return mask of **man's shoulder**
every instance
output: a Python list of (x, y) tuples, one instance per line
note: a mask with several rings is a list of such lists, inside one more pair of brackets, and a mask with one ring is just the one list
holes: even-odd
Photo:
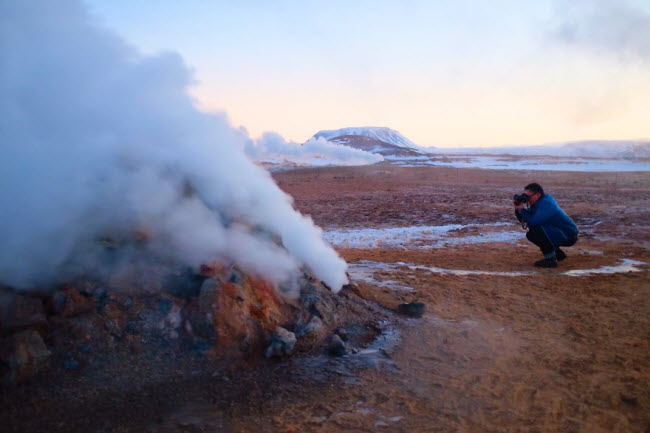
[(553, 196), (549, 194), (545, 194), (540, 200), (540, 202), (556, 205), (557, 203)]

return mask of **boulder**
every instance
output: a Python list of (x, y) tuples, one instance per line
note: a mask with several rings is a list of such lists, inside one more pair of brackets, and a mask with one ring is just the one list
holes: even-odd
[(278, 356), (290, 355), (293, 351), (297, 340), (295, 334), (282, 327), (278, 326), (271, 338), (270, 344), (264, 353), (267, 358)]
[(310, 342), (317, 342), (324, 339), (327, 330), (322, 320), (317, 316), (312, 316), (309, 322), (305, 325), (299, 326), (296, 332), (296, 336), (301, 339), (304, 339)]
[(415, 302), (408, 303), (403, 303), (399, 304), (398, 309), (399, 313), (406, 316), (418, 318), (422, 317), (425, 311), (425, 306), (423, 303)]
[(214, 342), (217, 349), (222, 353), (237, 352), (249, 354), (257, 350), (262, 351), (264, 343), (279, 324), (291, 321), (292, 316), (290, 307), (284, 299), (280, 298), (269, 283), (246, 276), (242, 276), (238, 283), (230, 282), (232, 274), (226, 280), (219, 277), (205, 279), (195, 304), (191, 301), (184, 310), (185, 330), (196, 336)]
[(346, 345), (338, 334), (334, 334), (330, 340), (328, 347), (328, 352), (333, 356), (340, 357), (346, 355)]
[(343, 285), (342, 289), (340, 293), (343, 296), (347, 296), (351, 293), (352, 293), (357, 296), (362, 297), (362, 295), (359, 287), (357, 283), (351, 281), (347, 284)]
[(338, 321), (337, 306), (332, 293), (324, 290), (317, 285), (308, 282), (302, 285), (299, 301), (305, 312), (311, 315), (319, 317), (326, 325), (330, 326), (336, 324)]
[(0, 357), (5, 365), (6, 370), (5, 379), (6, 383), (16, 384), (24, 381), (35, 375), (49, 364), (51, 353), (46, 347), (39, 333), (33, 330), (25, 330), (12, 335), (3, 341)]
[(336, 329), (335, 332), (343, 341), (347, 341), (348, 340), (350, 335), (347, 329), (340, 327)]
[(24, 328), (41, 326), (47, 324), (43, 303), (41, 298), (19, 294), (8, 290), (0, 293), (0, 327), (3, 333), (12, 332)]

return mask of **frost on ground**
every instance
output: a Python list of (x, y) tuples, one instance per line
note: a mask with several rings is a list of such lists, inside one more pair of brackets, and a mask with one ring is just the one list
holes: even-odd
[(564, 272), (564, 275), (571, 276), (587, 276), (601, 274), (628, 273), (629, 272), (638, 272), (643, 271), (638, 266), (646, 265), (648, 263), (640, 261), (627, 259), (623, 259), (619, 265), (611, 266), (604, 266), (594, 269), (577, 269)]
[[(459, 276), (485, 276), (508, 277), (528, 277), (540, 274), (535, 271), (493, 271), (481, 270), (453, 269), (402, 262), (390, 263), (364, 260), (349, 264), (348, 273), (352, 280), (369, 284), (379, 287), (384, 287), (393, 290), (413, 290), (412, 287), (403, 284), (391, 277), (391, 274), (423, 271), (435, 274)], [(559, 275), (577, 277), (595, 275), (625, 273), (643, 271), (638, 267), (646, 264), (646, 262), (624, 259), (620, 264), (590, 269), (576, 269), (563, 272)]]
[(386, 271), (391, 270), (391, 271), (397, 268), (397, 264), (392, 264), (363, 260), (359, 262), (348, 265), (348, 273), (353, 281), (367, 283), (378, 287), (387, 288), (392, 290), (405, 291), (413, 291), (412, 287), (400, 283), (392, 279), (385, 279)]
[[(503, 230), (502, 227), (512, 227), (512, 223), (498, 222), (490, 224), (452, 224), (436, 226), (426, 226), (394, 227), (375, 229), (370, 228), (345, 230), (345, 229), (326, 231), (323, 236), (325, 240), (335, 247), (340, 248), (378, 248), (391, 249), (438, 248), (466, 244), (500, 242), (511, 242), (522, 238), (522, 231)], [(497, 228), (496, 230), (484, 231), (475, 235), (458, 236), (460, 231), (464, 229), (477, 227), (486, 228)]]

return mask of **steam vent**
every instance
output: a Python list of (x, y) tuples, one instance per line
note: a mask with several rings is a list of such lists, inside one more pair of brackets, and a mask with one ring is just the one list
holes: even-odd
[(28, 398), (30, 393), (74, 392), (78, 396), (57, 408), (73, 410), (65, 405), (93, 397), (98, 393), (138, 393), (160, 381), (170, 382), (226, 374), (234, 368), (277, 362), (297, 356), (325, 354), (331, 337), (342, 335), (349, 347), (363, 346), (380, 332), (379, 321), (383, 316), (376, 307), (357, 297), (354, 285), (348, 285), (337, 295), (305, 272), (298, 280), (299, 294), (297, 298), (284, 296), (263, 280), (247, 275), (235, 267), (213, 264), (201, 268), (199, 273), (186, 268), (166, 275), (160, 289), (155, 291), (115, 289), (95, 281), (81, 279), (61, 285), (52, 293), (18, 292), (6, 286), (2, 288), (0, 317), (2, 329), (2, 386), (13, 390), (13, 399)]

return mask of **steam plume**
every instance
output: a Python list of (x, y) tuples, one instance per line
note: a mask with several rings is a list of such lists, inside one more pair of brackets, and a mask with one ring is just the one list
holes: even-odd
[(383, 160), (383, 156), (347, 146), (328, 141), (324, 138), (313, 138), (302, 144), (287, 141), (281, 136), (274, 132), (265, 132), (261, 138), (255, 141), (250, 140), (246, 146), (246, 153), (252, 158), (259, 161), (280, 162), (286, 161), (298, 164), (311, 165), (365, 165), (377, 163)]
[(280, 285), (287, 285), (304, 265), (336, 291), (346, 282), (344, 261), (321, 239), (321, 230), (293, 209), (290, 197), (281, 191), (266, 172), (252, 164), (243, 152), (248, 137), (231, 127), (224, 115), (210, 115), (197, 110), (185, 92), (192, 79), (178, 54), (167, 53), (152, 57), (145, 57), (108, 30), (96, 25), (78, 1), (6, 1), (0, 5), (0, 162), (0, 282), (23, 289), (63, 279), (107, 256), (106, 247), (97, 240), (131, 239), (134, 228), (146, 230), (149, 242), (123, 241), (110, 260), (128, 262), (137, 254), (158, 257), (160, 261), (195, 266), (214, 259), (229, 260)]

